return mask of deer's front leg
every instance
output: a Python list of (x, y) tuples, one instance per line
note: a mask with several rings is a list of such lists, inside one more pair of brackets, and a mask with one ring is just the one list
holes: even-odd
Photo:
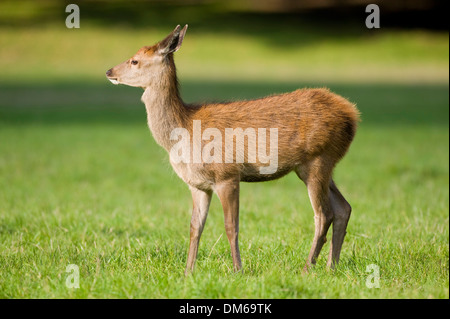
[(200, 239), (207, 217), (212, 195), (211, 191), (206, 192), (195, 188), (194, 187), (190, 187), (193, 200), (193, 206), (191, 222), (190, 227), (190, 242), (187, 263), (185, 274), (186, 275), (190, 274), (194, 269), (195, 263), (197, 256), (199, 243)]
[(230, 244), (233, 261), (234, 271), (238, 271), (242, 268), (238, 242), (239, 224), (239, 180), (231, 180), (216, 185), (215, 190), (221, 202), (224, 212), (225, 227), (227, 236)]

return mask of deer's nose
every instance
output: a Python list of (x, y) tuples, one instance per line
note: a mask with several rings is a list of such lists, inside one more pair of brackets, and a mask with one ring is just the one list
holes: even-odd
[(106, 76), (111, 76), (112, 74), (112, 69), (110, 69), (106, 71)]

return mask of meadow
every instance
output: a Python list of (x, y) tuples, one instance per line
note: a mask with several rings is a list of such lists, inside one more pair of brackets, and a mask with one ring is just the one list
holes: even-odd
[[(145, 109), (140, 100), (142, 89), (111, 85), (103, 75), (106, 70), (131, 56), (140, 46), (154, 43), (174, 27), (138, 29), (118, 25), (115, 29), (87, 22), (77, 31), (51, 25), (26, 27), (1, 26), (0, 78), (0, 298), (436, 298), (449, 298), (449, 131), (448, 32), (387, 30), (368, 37), (346, 26), (348, 37), (335, 38), (322, 27), (312, 24), (297, 35), (305, 45), (293, 45), (288, 21), (264, 37), (256, 36), (257, 26), (238, 21), (249, 28), (248, 33), (228, 31), (218, 35), (204, 26), (190, 25), (184, 45), (175, 55), (183, 97), (187, 102), (254, 98), (304, 87), (327, 87), (357, 104), (362, 114), (362, 122), (348, 154), (336, 167), (335, 181), (353, 208), (339, 266), (334, 272), (325, 267), (329, 244), (325, 245), (316, 267), (307, 275), (301, 271), (310, 248), (314, 231), (313, 213), (304, 184), (293, 173), (278, 181), (241, 185), (240, 242), (243, 272), (234, 274), (223, 222), (223, 214), (218, 198), (214, 197), (201, 242), (195, 274), (186, 278), (183, 273), (187, 256), (191, 203), (189, 190), (171, 169), (166, 152), (156, 144), (147, 128)], [(80, 289), (66, 287), (66, 266), (76, 264), (80, 271)], [(376, 265), (380, 272), (380, 288), (366, 286), (369, 265)]]

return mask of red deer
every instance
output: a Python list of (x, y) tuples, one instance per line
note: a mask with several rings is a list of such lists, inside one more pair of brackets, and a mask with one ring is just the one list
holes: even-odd
[[(185, 274), (193, 272), (200, 239), (206, 220), (212, 195), (216, 193), (223, 207), (226, 233), (230, 244), (234, 270), (238, 272), (242, 268), (238, 242), (239, 224), (239, 198), (240, 182), (257, 182), (277, 179), (293, 171), (306, 185), (314, 213), (315, 231), (313, 242), (304, 270), (314, 265), (325, 242), (328, 229), (333, 223), (333, 232), (327, 265), (333, 269), (338, 261), (351, 212), (351, 207), (336, 186), (332, 178), (332, 172), (335, 166), (348, 150), (356, 131), (359, 113), (355, 106), (347, 100), (325, 89), (300, 89), (290, 93), (275, 95), (255, 100), (197, 105), (184, 103), (180, 96), (173, 53), (181, 47), (188, 25), (181, 29), (179, 25), (163, 40), (152, 46), (144, 46), (129, 59), (107, 71), (106, 76), (112, 83), (144, 88), (142, 100), (145, 104), (149, 127), (156, 142), (169, 152), (171, 165), (177, 174), (189, 187), (192, 195), (193, 205), (190, 227), (190, 241)], [(265, 155), (272, 151), (276, 152), (276, 169), (262, 170), (267, 167), (268, 160), (256, 159), (256, 155)], [(211, 137), (217, 137), (217, 132), (223, 136), (211, 148)], [(278, 134), (267, 143), (266, 135), (268, 131)], [(216, 154), (206, 162), (201, 155), (211, 155), (211, 150)], [(185, 147), (187, 152), (178, 158), (176, 157)], [(226, 137), (232, 128), (231, 139)], [(266, 141), (266, 145), (260, 146), (260, 141)], [(231, 148), (227, 143), (237, 143)], [(259, 140), (256, 146), (256, 132)], [(239, 141), (245, 147), (239, 147)], [(202, 137), (195, 139), (195, 134)]]

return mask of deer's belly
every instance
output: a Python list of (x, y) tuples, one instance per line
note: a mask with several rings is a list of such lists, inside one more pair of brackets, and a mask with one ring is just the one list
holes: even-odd
[(211, 190), (215, 182), (214, 175), (209, 170), (205, 169), (205, 165), (201, 163), (197, 164), (175, 163), (171, 162), (172, 167), (176, 173), (184, 182), (190, 186), (203, 190)]

